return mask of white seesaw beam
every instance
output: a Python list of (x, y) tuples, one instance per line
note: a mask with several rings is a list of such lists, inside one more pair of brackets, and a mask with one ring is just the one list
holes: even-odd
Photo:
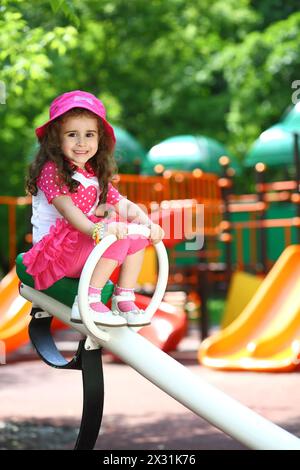
[[(74, 324), (69, 321), (71, 309), (42, 293), (22, 284), (20, 288), (21, 295), (82, 333), (90, 339), (93, 347), (104, 346), (145, 377), (179, 402), (227, 434), (251, 449), (264, 450), (300, 450), (300, 440), (295, 436), (269, 421), (193, 374), (186, 368), (156, 347), (145, 338), (136, 334), (136, 329), (125, 327), (100, 329), (92, 322), (88, 313), (88, 307), (87, 296), (89, 281), (94, 268), (106, 248), (116, 240), (113, 235), (105, 238), (95, 248), (89, 257), (82, 272), (79, 287), (79, 304), (83, 325)], [(162, 241), (155, 246), (159, 260), (159, 278), (156, 290), (148, 308), (152, 316), (155, 306), (156, 310), (164, 293), (167, 280), (167, 256)], [(143, 226), (131, 227), (131, 233), (148, 233)]]

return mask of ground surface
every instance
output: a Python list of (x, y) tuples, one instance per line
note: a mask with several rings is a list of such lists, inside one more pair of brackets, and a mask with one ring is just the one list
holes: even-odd
[[(149, 382), (128, 366), (111, 362), (110, 356), (104, 355), (105, 392), (104, 422), (95, 448), (108, 450), (121, 449), (144, 449), (148, 450), (197, 449), (243, 449), (243, 446), (185, 408)], [(38, 360), (33, 360), (34, 355), (27, 346), (11, 358), (11, 362), (0, 367), (0, 449), (71, 449), (76, 439), (82, 408), (81, 376), (79, 371), (66, 371), (53, 369)], [(300, 437), (300, 402), (298, 390), (300, 389), (300, 376), (298, 372), (282, 374), (217, 372), (200, 366), (197, 362), (196, 355), (198, 344), (197, 332), (193, 331), (181, 344), (174, 357), (202, 379), (208, 382), (263, 416)], [(68, 350), (75, 338), (68, 336), (61, 345)]]

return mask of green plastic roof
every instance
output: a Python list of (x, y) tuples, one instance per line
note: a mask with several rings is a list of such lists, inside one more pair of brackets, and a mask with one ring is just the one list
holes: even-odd
[(295, 105), (291, 111), (287, 114), (282, 122), (286, 130), (293, 132), (295, 132), (300, 133), (300, 102)]
[(113, 126), (116, 137), (116, 142), (115, 155), (119, 168), (124, 164), (142, 162), (145, 158), (146, 152), (138, 141), (130, 134), (125, 130), (118, 127), (119, 126)]
[(292, 133), (286, 130), (282, 124), (276, 124), (262, 133), (255, 142), (246, 156), (244, 164), (248, 167), (254, 166), (257, 162), (262, 162), (269, 166), (277, 166), (293, 163), (293, 137)]
[(294, 163), (294, 140), (293, 133), (300, 133), (300, 102), (294, 106), (294, 107), (286, 116), (283, 120), (264, 131), (254, 143), (246, 156), (244, 163), (247, 167), (254, 166), (257, 162), (262, 162), (269, 166), (280, 166)]
[(222, 169), (218, 162), (221, 155), (228, 155), (231, 159), (231, 166), (239, 173), (240, 167), (236, 160), (232, 157), (224, 146), (214, 139), (200, 135), (179, 135), (167, 139), (151, 148), (143, 164), (142, 169), (142, 174), (155, 174), (154, 168), (157, 164), (161, 164), (167, 169), (190, 171), (199, 168), (206, 172), (221, 174)]

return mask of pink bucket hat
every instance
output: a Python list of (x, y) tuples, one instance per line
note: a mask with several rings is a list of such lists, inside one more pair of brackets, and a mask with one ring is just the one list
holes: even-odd
[(92, 94), (84, 91), (76, 90), (74, 91), (68, 92), (61, 95), (54, 99), (50, 106), (49, 116), (50, 118), (45, 124), (35, 129), (35, 133), (39, 140), (43, 137), (50, 122), (72, 109), (77, 107), (86, 109), (92, 112), (101, 118), (106, 132), (111, 139), (114, 146), (116, 140), (113, 128), (106, 120), (106, 111), (102, 102)]

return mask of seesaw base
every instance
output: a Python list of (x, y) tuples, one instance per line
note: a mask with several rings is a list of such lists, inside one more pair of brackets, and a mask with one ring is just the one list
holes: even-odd
[(50, 329), (53, 316), (39, 317), (40, 308), (33, 307), (31, 313), (32, 319), (29, 325), (29, 335), (32, 343), (41, 359), (48, 365), (58, 369), (77, 370), (82, 370), (83, 392), (83, 410), (79, 433), (74, 450), (89, 450), (93, 449), (97, 439), (101, 425), (103, 413), (104, 389), (102, 362), (102, 348), (86, 350), (84, 346), (85, 340), (80, 341), (75, 355), (69, 362), (64, 358), (58, 350), (53, 339)]

